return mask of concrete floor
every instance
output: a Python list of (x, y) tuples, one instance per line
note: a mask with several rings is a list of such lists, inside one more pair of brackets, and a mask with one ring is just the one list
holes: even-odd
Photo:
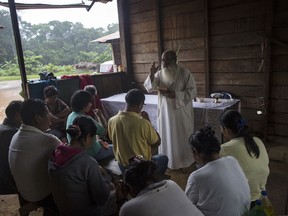
[[(288, 163), (278, 162), (274, 161), (270, 161), (270, 174), (268, 180), (267, 187), (268, 195), (274, 206), (277, 215), (281, 215), (288, 214)], [(2, 122), (5, 114), (4, 113), (5, 108), (11, 100), (22, 100), (22, 98), (19, 94), (21, 82), (19, 81), (4, 81), (0, 83), (0, 121)], [(18, 211), (19, 205), (17, 195), (0, 195), (0, 216), (15, 216), (20, 215)], [(186, 185), (187, 179), (190, 174), (196, 167), (192, 166), (183, 170), (168, 170), (167, 174), (171, 176), (171, 180), (175, 181), (184, 191)], [(40, 209), (34, 212), (30, 213), (31, 216), (38, 216), (42, 215), (42, 210)]]
[[(19, 208), (19, 204), (17, 195), (0, 195), (0, 216), (16, 216), (20, 215), (18, 211)], [(169, 170), (168, 169), (167, 174), (171, 176), (171, 180), (177, 182), (180, 187), (184, 190), (185, 188), (188, 177), (193, 170), (195, 170), (195, 166), (190, 166), (192, 167), (186, 168), (183, 170)], [(41, 208), (36, 211), (30, 213), (30, 216), (42, 216), (42, 210)]]
[[(288, 165), (284, 163), (272, 161), (270, 163), (270, 174), (268, 180), (267, 187), (268, 195), (275, 209), (276, 215), (283, 215), (288, 214), (287, 210), (288, 200)], [(19, 215), (18, 211), (19, 205), (17, 195), (0, 195), (0, 216), (15, 216)], [(169, 170), (165, 173), (171, 176), (171, 180), (175, 181), (184, 191), (186, 185), (187, 179), (190, 174), (196, 168), (193, 166), (190, 167), (185, 169), (179, 170)], [(38, 211), (33, 212), (29, 214), (32, 216), (42, 216), (42, 209), (38, 209)]]
[(268, 196), (272, 203), (274, 207), (276, 215), (288, 215), (288, 164), (286, 163), (274, 161), (270, 161), (270, 173), (266, 187), (267, 188)]
[[(18, 210), (19, 208), (18, 196), (16, 195), (0, 195), (0, 215), (3, 216), (18, 216), (20, 215)], [(42, 216), (42, 209), (39, 208), (38, 210), (30, 213), (30, 216)]]

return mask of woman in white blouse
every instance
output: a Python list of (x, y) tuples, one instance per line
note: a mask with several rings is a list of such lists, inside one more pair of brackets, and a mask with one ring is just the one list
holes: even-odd
[(219, 155), (220, 148), (220, 144), (210, 127), (206, 127), (192, 134), (189, 141), (195, 161), (197, 162), (200, 167), (199, 169), (195, 171), (189, 176), (185, 192), (188, 197), (198, 208), (206, 216), (242, 216), (250, 207), (250, 192), (248, 183), (244, 173), (243, 172), (236, 159), (230, 156), (221, 158)]

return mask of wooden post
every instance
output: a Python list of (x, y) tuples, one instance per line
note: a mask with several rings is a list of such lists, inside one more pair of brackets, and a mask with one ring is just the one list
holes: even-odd
[(131, 38), (129, 14), (129, 1), (125, 0), (117, 0), (118, 11), (119, 19), (120, 40), (121, 57), (123, 69), (127, 76), (127, 85), (124, 84), (125, 88), (124, 90), (126, 91), (132, 88), (135, 83), (134, 84), (133, 73), (132, 61), (131, 52), (131, 47), (130, 38)]
[(205, 93), (206, 97), (210, 97), (209, 96), (211, 90), (210, 83), (210, 68), (209, 61), (210, 63), (209, 54), (209, 21), (208, 10), (209, 12), (208, 4), (208, 0), (204, 0), (204, 23), (205, 25), (204, 32), (205, 30), (204, 35), (205, 51), (204, 49), (205, 55), (204, 59), (205, 65)]
[(16, 6), (14, 0), (9, 0), (9, 6), (11, 19), (13, 30), (16, 48), (17, 53), (18, 61), (20, 72), (22, 83), (22, 88), (25, 100), (26, 99), (28, 98), (27, 83), (27, 77), (25, 68), (25, 64), (23, 54), (23, 52), (21, 40), (19, 28), (17, 15), (16, 10)]
[(158, 52), (159, 64), (161, 63), (161, 59), (163, 50), (162, 33), (163, 35), (162, 31), (162, 27), (161, 12), (161, 0), (157, 0), (156, 3), (156, 9), (157, 25), (157, 32), (158, 48)]

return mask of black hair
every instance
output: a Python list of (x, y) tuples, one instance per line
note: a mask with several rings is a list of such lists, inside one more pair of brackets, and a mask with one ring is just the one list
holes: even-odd
[(43, 117), (48, 114), (47, 113), (46, 103), (43, 100), (31, 98), (23, 102), (20, 112), (20, 115), (22, 120), (24, 124), (28, 125), (32, 125), (34, 120), (37, 115)]
[(127, 105), (132, 106), (139, 106), (142, 102), (143, 104), (145, 100), (145, 96), (144, 94), (141, 90), (137, 89), (132, 89), (128, 91), (125, 97), (125, 102), (126, 100)]
[(52, 85), (48, 85), (50, 86), (45, 87), (43, 91), (44, 97), (47, 98), (51, 97), (55, 95), (58, 95), (59, 93), (58, 89), (54, 86)]
[(219, 140), (216, 138), (215, 133), (209, 126), (207, 126), (195, 132), (190, 136), (189, 141), (190, 146), (192, 150), (196, 149), (199, 153), (202, 153), (208, 157), (214, 154), (215, 153), (219, 153), (220, 149), (221, 149), (220, 146)]
[(66, 130), (66, 133), (70, 135), (71, 139), (77, 139), (81, 144), (81, 142), (84, 138), (85, 140), (88, 134), (89, 135), (92, 137), (96, 135), (97, 129), (97, 128), (92, 118), (88, 116), (83, 115), (77, 117), (73, 120), (73, 124), (69, 126)]
[(220, 125), (223, 127), (230, 129), (236, 136), (237, 137), (243, 137), (244, 139), (246, 149), (248, 153), (251, 157), (255, 156), (257, 158), (259, 157), (260, 153), (259, 147), (258, 146), (251, 135), (244, 119), (241, 114), (237, 111), (233, 110), (229, 110), (225, 112), (220, 116)]
[(23, 101), (17, 100), (13, 101), (12, 100), (6, 108), (5, 111), (6, 117), (10, 120), (14, 120), (15, 115), (19, 112), (20, 112), (21, 108), (23, 104)]
[(97, 90), (95, 86), (93, 85), (88, 85), (84, 87), (84, 90), (88, 92), (93, 96), (96, 94)]
[(143, 160), (136, 160), (129, 164), (126, 169), (124, 175), (124, 181), (125, 183), (137, 188), (139, 191), (145, 188), (146, 187), (148, 182), (151, 181), (155, 181), (155, 175), (156, 165), (153, 161)]
[(92, 100), (92, 96), (89, 92), (82, 90), (76, 90), (71, 97), (70, 102), (71, 109), (75, 112), (79, 112), (80, 111), (88, 105)]

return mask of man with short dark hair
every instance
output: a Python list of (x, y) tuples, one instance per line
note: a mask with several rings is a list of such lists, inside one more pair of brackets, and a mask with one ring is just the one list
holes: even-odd
[(3, 122), (0, 126), (0, 141), (1, 139), (0, 148), (0, 194), (17, 194), (18, 192), (17, 188), (14, 181), (13, 177), (11, 173), (8, 161), (8, 155), (10, 143), (13, 136), (18, 130), (22, 122), (20, 115), (20, 110), (23, 102), (21, 101), (11, 101), (5, 110), (6, 117)]
[(145, 105), (145, 96), (140, 90), (136, 89), (131, 89), (125, 97), (126, 103), (126, 107), (124, 111), (121, 111), (116, 115), (111, 118), (108, 123), (108, 132), (109, 136), (112, 141), (113, 145), (114, 154), (118, 162), (120, 168), (122, 172), (126, 169), (125, 168), (129, 163), (129, 158), (134, 156), (141, 155), (147, 160), (152, 160), (156, 162), (157, 166), (157, 171), (159, 175), (164, 175), (167, 168), (168, 159), (166, 155), (152, 155), (152, 147), (156, 148), (160, 145), (161, 141), (160, 137), (156, 130), (153, 127), (149, 119), (148, 113), (142, 110)]
[(29, 99), (25, 101), (24, 100), (20, 113), (21, 118), (23, 122), (18, 132), (12, 138), (9, 150), (9, 163), (11, 171), (16, 183), (19, 192), (25, 200), (36, 203), (36, 204), (44, 208), (44, 215), (46, 214), (58, 215), (58, 210), (54, 202), (51, 192), (48, 171), (48, 162), (51, 154), (55, 147), (62, 143), (58, 138), (51, 134), (44, 133), (49, 127), (48, 110), (44, 101), (37, 99)]

